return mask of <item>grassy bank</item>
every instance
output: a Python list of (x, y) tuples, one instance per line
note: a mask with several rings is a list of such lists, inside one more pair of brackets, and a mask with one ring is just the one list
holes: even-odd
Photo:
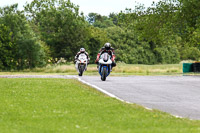
[[(142, 65), (128, 64), (118, 63), (117, 65), (113, 70), (111, 74), (112, 75), (118, 75), (116, 76), (125, 75), (178, 75), (182, 74), (182, 64), (175, 64), (157, 65)], [(0, 73), (1, 75), (10, 74), (41, 74), (39, 73), (46, 74), (51, 74), (55, 73), (58, 74), (62, 74), (77, 75), (77, 71), (75, 69), (74, 64), (70, 64), (68, 65), (48, 65), (47, 67), (41, 68), (37, 68), (30, 70), (29, 69), (18, 72), (15, 71), (11, 72), (2, 72)], [(86, 72), (84, 72), (84, 75), (98, 75), (97, 69), (95, 64), (90, 64)]]
[(29, 132), (34, 133), (41, 133), (45, 132), (50, 133), (60, 132), (79, 133), (85, 133), (92, 132), (100, 133), (107, 132), (114, 133), (118, 132), (122, 133), (126, 133), (130, 132), (139, 133), (196, 133), (200, 132), (200, 121), (193, 121), (185, 119), (176, 118), (168, 114), (154, 110), (152, 111), (147, 110), (137, 105), (123, 103), (113, 98), (111, 98), (87, 86), (82, 84), (75, 80), (69, 79), (68, 80), (64, 79), (4, 79), (0, 78), (0, 131), (3, 133), (25, 133)]

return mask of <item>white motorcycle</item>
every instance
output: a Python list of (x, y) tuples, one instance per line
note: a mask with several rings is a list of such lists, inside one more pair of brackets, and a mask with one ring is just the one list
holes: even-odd
[(87, 65), (88, 63), (87, 56), (84, 54), (80, 54), (77, 61), (76, 62), (75, 67), (77, 71), (79, 74), (79, 76), (82, 76), (84, 71), (88, 70), (87, 69)]
[(101, 76), (101, 80), (104, 81), (105, 81), (107, 76), (109, 75), (111, 71), (111, 67), (112, 63), (111, 56), (107, 53), (106, 52), (104, 53), (100, 56), (99, 65), (99, 73)]

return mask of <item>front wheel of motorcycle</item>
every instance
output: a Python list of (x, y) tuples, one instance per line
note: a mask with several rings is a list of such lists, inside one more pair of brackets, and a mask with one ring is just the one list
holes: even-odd
[(80, 65), (79, 72), (79, 76), (82, 76), (83, 75), (84, 67), (83, 69)]
[(104, 81), (106, 80), (107, 71), (105, 67), (104, 66), (102, 73), (101, 80)]

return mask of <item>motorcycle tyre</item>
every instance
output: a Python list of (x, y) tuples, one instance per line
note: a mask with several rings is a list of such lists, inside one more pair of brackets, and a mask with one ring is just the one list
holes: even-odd
[(105, 67), (104, 66), (101, 78), (102, 81), (105, 81), (106, 79), (107, 71)]
[(84, 67), (83, 69), (80, 65), (79, 72), (79, 76), (82, 76), (83, 75)]

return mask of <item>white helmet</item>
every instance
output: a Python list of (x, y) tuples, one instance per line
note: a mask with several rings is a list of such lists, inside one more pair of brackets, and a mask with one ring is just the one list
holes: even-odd
[(84, 48), (80, 48), (80, 52), (83, 53), (85, 52), (85, 49)]

